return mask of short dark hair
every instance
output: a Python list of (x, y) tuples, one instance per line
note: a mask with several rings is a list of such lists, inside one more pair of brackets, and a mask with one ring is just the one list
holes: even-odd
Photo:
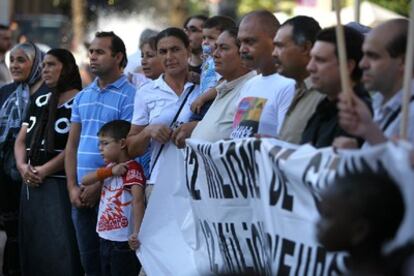
[(228, 28), (222, 31), (222, 33), (227, 33), (234, 39), (236, 44), (239, 49), (240, 47), (240, 42), (237, 38), (238, 32), (238, 28), (236, 27), (232, 27), (234, 28)]
[(227, 16), (223, 16), (219, 15), (218, 16), (214, 16), (207, 19), (204, 23), (203, 28), (207, 28), (209, 29), (213, 28), (217, 29), (222, 32), (223, 31), (226, 29), (235, 27), (236, 25), (235, 21), (231, 18)]
[(386, 48), (387, 51), (392, 58), (403, 56), (406, 54), (407, 48), (408, 30), (409, 20), (405, 19), (396, 19), (388, 22), (389, 24), (393, 24), (395, 27), (392, 29), (395, 30), (391, 40), (387, 43)]
[(391, 240), (395, 235), (403, 219), (405, 211), (404, 201), (400, 189), (385, 171), (381, 172), (373, 172), (369, 170), (359, 172), (354, 172), (341, 176), (337, 177), (334, 184), (334, 188), (342, 198), (348, 202), (350, 210), (358, 213), (357, 215), (367, 220), (371, 225), (369, 237), (365, 242), (375, 245), (380, 246), (385, 242)]
[(183, 25), (183, 28), (186, 28), (188, 23), (189, 23), (189, 21), (193, 19), (197, 19), (202, 21), (205, 22), (208, 18), (208, 17), (202, 14), (198, 14), (196, 15), (195, 15), (188, 17), (185, 21)]
[(101, 127), (97, 135), (100, 136), (106, 136), (114, 139), (118, 141), (122, 139), (123, 139), (127, 138), (131, 125), (131, 123), (127, 121), (123, 120), (116, 120), (105, 123), (102, 127)]
[(320, 32), (321, 28), (318, 22), (314, 18), (306, 16), (295, 16), (285, 21), (281, 26), (281, 28), (285, 26), (292, 26), (292, 39), (296, 45), (304, 45), (308, 40), (313, 45), (316, 39), (317, 34)]
[(112, 55), (114, 56), (118, 53), (122, 53), (123, 57), (119, 65), (121, 69), (122, 68), (125, 68), (128, 62), (127, 57), (125, 44), (124, 44), (123, 40), (112, 31), (108, 32), (96, 32), (95, 35), (96, 38), (104, 38), (106, 37), (111, 38), (111, 45)]
[(175, 37), (180, 40), (181, 40), (185, 47), (186, 48), (188, 48), (190, 43), (188, 37), (184, 31), (182, 29), (174, 27), (170, 27), (161, 31), (156, 37), (156, 48), (158, 48), (158, 44), (161, 39), (163, 38), (170, 37), (170, 36)]
[[(364, 40), (364, 36), (359, 32), (348, 26), (343, 26), (345, 42), (347, 59), (355, 61), (355, 66), (351, 74), (351, 78), (355, 81), (360, 81), (362, 74), (362, 69), (358, 65), (363, 56), (362, 45)], [(330, 43), (334, 44), (335, 50), (335, 54), (338, 58), (338, 51), (336, 33), (336, 27), (330, 27), (321, 30), (316, 37), (316, 41), (321, 41)]]

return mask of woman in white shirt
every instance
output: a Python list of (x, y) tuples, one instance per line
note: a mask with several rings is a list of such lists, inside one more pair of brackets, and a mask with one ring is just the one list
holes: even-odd
[(174, 130), (183, 123), (188, 122), (192, 114), (190, 108), (192, 101), (198, 96), (199, 92), (198, 86), (188, 81), (188, 58), (190, 54), (189, 41), (187, 36), (181, 29), (175, 28), (167, 28), (158, 34), (156, 40), (157, 55), (159, 56), (164, 72), (159, 78), (144, 85), (138, 90), (135, 99), (134, 113), (132, 122), (132, 126), (127, 140), (128, 150), (131, 157), (143, 155), (150, 145), (152, 149), (150, 172), (148, 183), (150, 185), (156, 182), (159, 169), (164, 161), (163, 152), (170, 146), (175, 146), (171, 140)]

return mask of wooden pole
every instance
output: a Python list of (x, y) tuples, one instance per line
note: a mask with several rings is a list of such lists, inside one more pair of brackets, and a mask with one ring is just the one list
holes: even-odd
[(405, 61), (405, 68), (403, 86), (403, 95), (402, 114), (402, 118), (400, 128), (400, 138), (407, 140), (407, 132), (409, 121), (409, 112), (411, 93), (411, 89), (413, 74), (413, 68), (414, 36), (414, 3), (411, 1), (411, 9), (409, 21), (409, 27), (407, 45)]
[(354, 8), (355, 18), (354, 17), (355, 22), (360, 23), (360, 14), (361, 4), (361, 0), (355, 0)]
[(344, 33), (343, 27), (341, 23), (340, 11), (341, 9), (340, 4), (340, 0), (335, 0), (335, 8), (337, 20), (336, 32), (339, 61), (340, 68), (341, 86), (342, 92), (346, 93), (349, 97), (350, 99), (352, 93), (350, 84), (349, 75), (347, 64), (346, 46), (345, 42)]

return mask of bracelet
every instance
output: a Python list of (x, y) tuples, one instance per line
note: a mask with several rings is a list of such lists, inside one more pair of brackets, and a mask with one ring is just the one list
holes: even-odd
[(110, 167), (108, 168), (100, 168), (96, 171), (97, 177), (100, 181), (102, 181), (107, 178), (112, 176), (113, 175), (112, 172), (112, 168)]

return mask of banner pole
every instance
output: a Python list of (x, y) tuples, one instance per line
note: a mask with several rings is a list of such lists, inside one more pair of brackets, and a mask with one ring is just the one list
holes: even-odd
[(354, 17), (355, 22), (360, 23), (360, 14), (361, 4), (361, 0), (355, 0), (354, 9), (355, 17), (354, 15), (355, 19)]
[(346, 47), (343, 27), (341, 21), (340, 11), (341, 9), (340, 4), (340, 0), (335, 0), (335, 9), (337, 21), (336, 32), (338, 52), (340, 69), (341, 85), (342, 92), (343, 92), (347, 95), (350, 100), (351, 96), (351, 92), (352, 93), (349, 80), (349, 73), (347, 67), (347, 62)]
[(413, 74), (413, 68), (414, 36), (414, 4), (412, 0), (411, 5), (411, 9), (409, 21), (409, 25), (407, 45), (405, 61), (405, 66), (403, 86), (403, 95), (402, 114), (402, 118), (400, 128), (400, 138), (407, 140), (407, 132), (409, 121), (409, 113), (411, 93), (411, 89)]

